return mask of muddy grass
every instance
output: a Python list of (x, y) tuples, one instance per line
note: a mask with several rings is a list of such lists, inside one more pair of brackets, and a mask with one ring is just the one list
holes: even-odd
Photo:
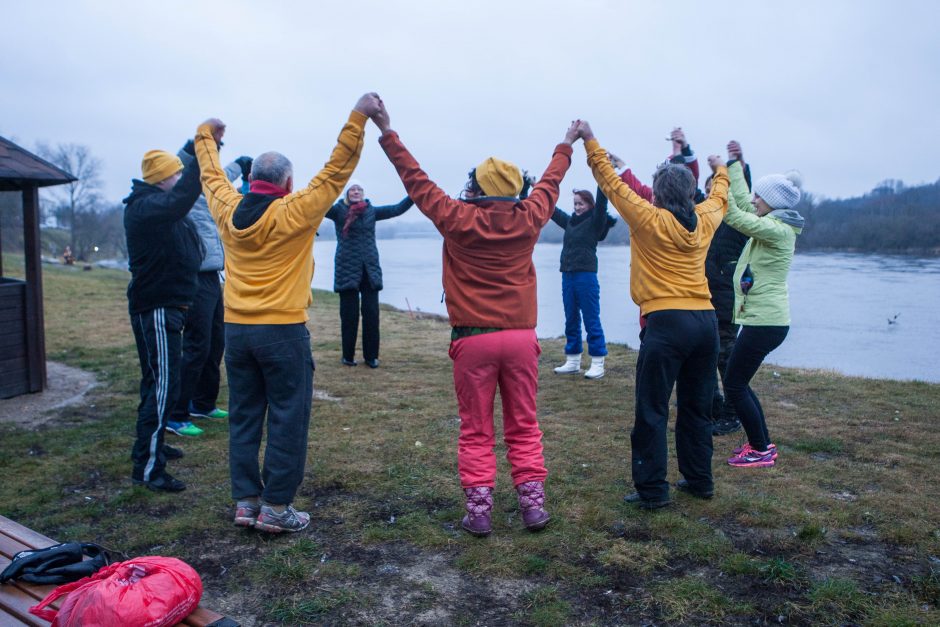
[[(382, 309), (382, 368), (340, 367), (337, 298), (331, 294), (316, 293), (310, 324), (317, 367), (307, 471), (295, 504), (313, 514), (308, 531), (278, 538), (232, 527), (228, 490), (227, 427), (224, 421), (203, 421), (204, 437), (171, 440), (187, 453), (171, 470), (190, 487), (179, 495), (154, 494), (130, 485), (128, 456), (136, 407), (137, 365), (123, 297), (127, 274), (109, 271), (70, 274), (53, 269), (46, 272), (48, 344), (52, 359), (94, 374), (100, 384), (76, 405), (55, 409), (26, 426), (0, 422), (0, 512), (57, 539), (93, 540), (129, 556), (157, 554), (185, 558), (204, 578), (204, 604), (249, 625), (571, 625), (940, 624), (940, 491), (934, 477), (940, 453), (940, 386), (844, 378), (828, 373), (772, 367), (754, 379), (780, 450), (778, 467), (748, 473), (720, 463), (737, 437), (716, 438), (716, 497), (710, 502), (675, 493), (672, 507), (652, 513), (629, 508), (620, 499), (629, 489), (629, 437), (635, 352), (612, 345), (607, 377), (595, 382), (550, 373), (563, 349), (560, 340), (542, 341), (539, 405), (549, 470), (548, 505), (554, 519), (544, 532), (534, 535), (522, 530), (501, 446), (493, 536), (476, 540), (459, 531), (462, 502), (456, 475), (456, 420), (445, 322)], [(670, 454), (670, 481), (679, 478)]]

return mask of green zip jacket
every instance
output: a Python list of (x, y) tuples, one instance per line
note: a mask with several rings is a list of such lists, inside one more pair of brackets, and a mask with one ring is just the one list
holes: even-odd
[[(803, 230), (785, 223), (769, 214), (761, 217), (753, 213), (750, 197), (740, 162), (736, 162), (729, 167), (731, 187), (728, 210), (724, 220), (729, 226), (750, 237), (742, 252), (735, 269), (733, 282), (735, 293), (734, 322), (746, 326), (789, 326), (790, 320), (787, 279), (795, 248), (796, 237)], [(748, 265), (753, 276), (753, 285), (746, 296), (741, 289), (741, 278)]]

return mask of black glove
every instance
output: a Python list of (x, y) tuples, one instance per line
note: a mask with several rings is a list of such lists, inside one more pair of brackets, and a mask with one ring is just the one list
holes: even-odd
[(194, 143), (193, 139), (189, 139), (183, 146), (183, 151), (195, 157), (195, 152)]
[(247, 180), (250, 173), (253, 161), (252, 157), (246, 156), (240, 156), (234, 161), (239, 165), (241, 169), (243, 179)]

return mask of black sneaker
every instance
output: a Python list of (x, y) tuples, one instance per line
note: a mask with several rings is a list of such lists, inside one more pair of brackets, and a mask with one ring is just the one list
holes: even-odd
[(365, 362), (370, 368), (374, 369), (378, 368), (380, 364), (378, 359), (373, 359), (371, 360), (366, 360), (366, 362)]
[(357, 366), (357, 362), (355, 360), (351, 360), (344, 358), (342, 358), (342, 364), (346, 366), (352, 367)]
[(739, 420), (736, 418), (718, 420), (713, 423), (712, 430), (713, 435), (720, 436), (727, 435), (741, 430), (742, 426)]
[(714, 495), (714, 490), (703, 491), (692, 489), (689, 483), (686, 479), (681, 479), (676, 482), (675, 487), (676, 489), (701, 499), (712, 499)]
[(627, 503), (636, 505), (643, 509), (649, 510), (653, 510), (665, 507), (671, 504), (671, 500), (667, 498), (664, 500), (657, 500), (645, 499), (637, 492), (624, 496), (624, 501)]
[(165, 472), (158, 477), (149, 481), (134, 478), (132, 480), (135, 485), (141, 485), (153, 491), (176, 492), (184, 491), (187, 488), (185, 483), (172, 477), (169, 473)]
[(165, 444), (163, 447), (163, 452), (164, 456), (167, 461), (174, 460), (182, 459), (184, 457), (184, 453), (181, 449)]

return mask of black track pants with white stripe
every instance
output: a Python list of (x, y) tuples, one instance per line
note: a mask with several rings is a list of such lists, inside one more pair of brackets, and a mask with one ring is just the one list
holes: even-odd
[(166, 461), (162, 450), (166, 423), (179, 395), (179, 372), (181, 360), (182, 332), (184, 324), (184, 313), (182, 309), (165, 307), (130, 315), (136, 342), (141, 369), (140, 399), (136, 429), (136, 438), (132, 453), (134, 479), (149, 481), (157, 479), (164, 471)]

